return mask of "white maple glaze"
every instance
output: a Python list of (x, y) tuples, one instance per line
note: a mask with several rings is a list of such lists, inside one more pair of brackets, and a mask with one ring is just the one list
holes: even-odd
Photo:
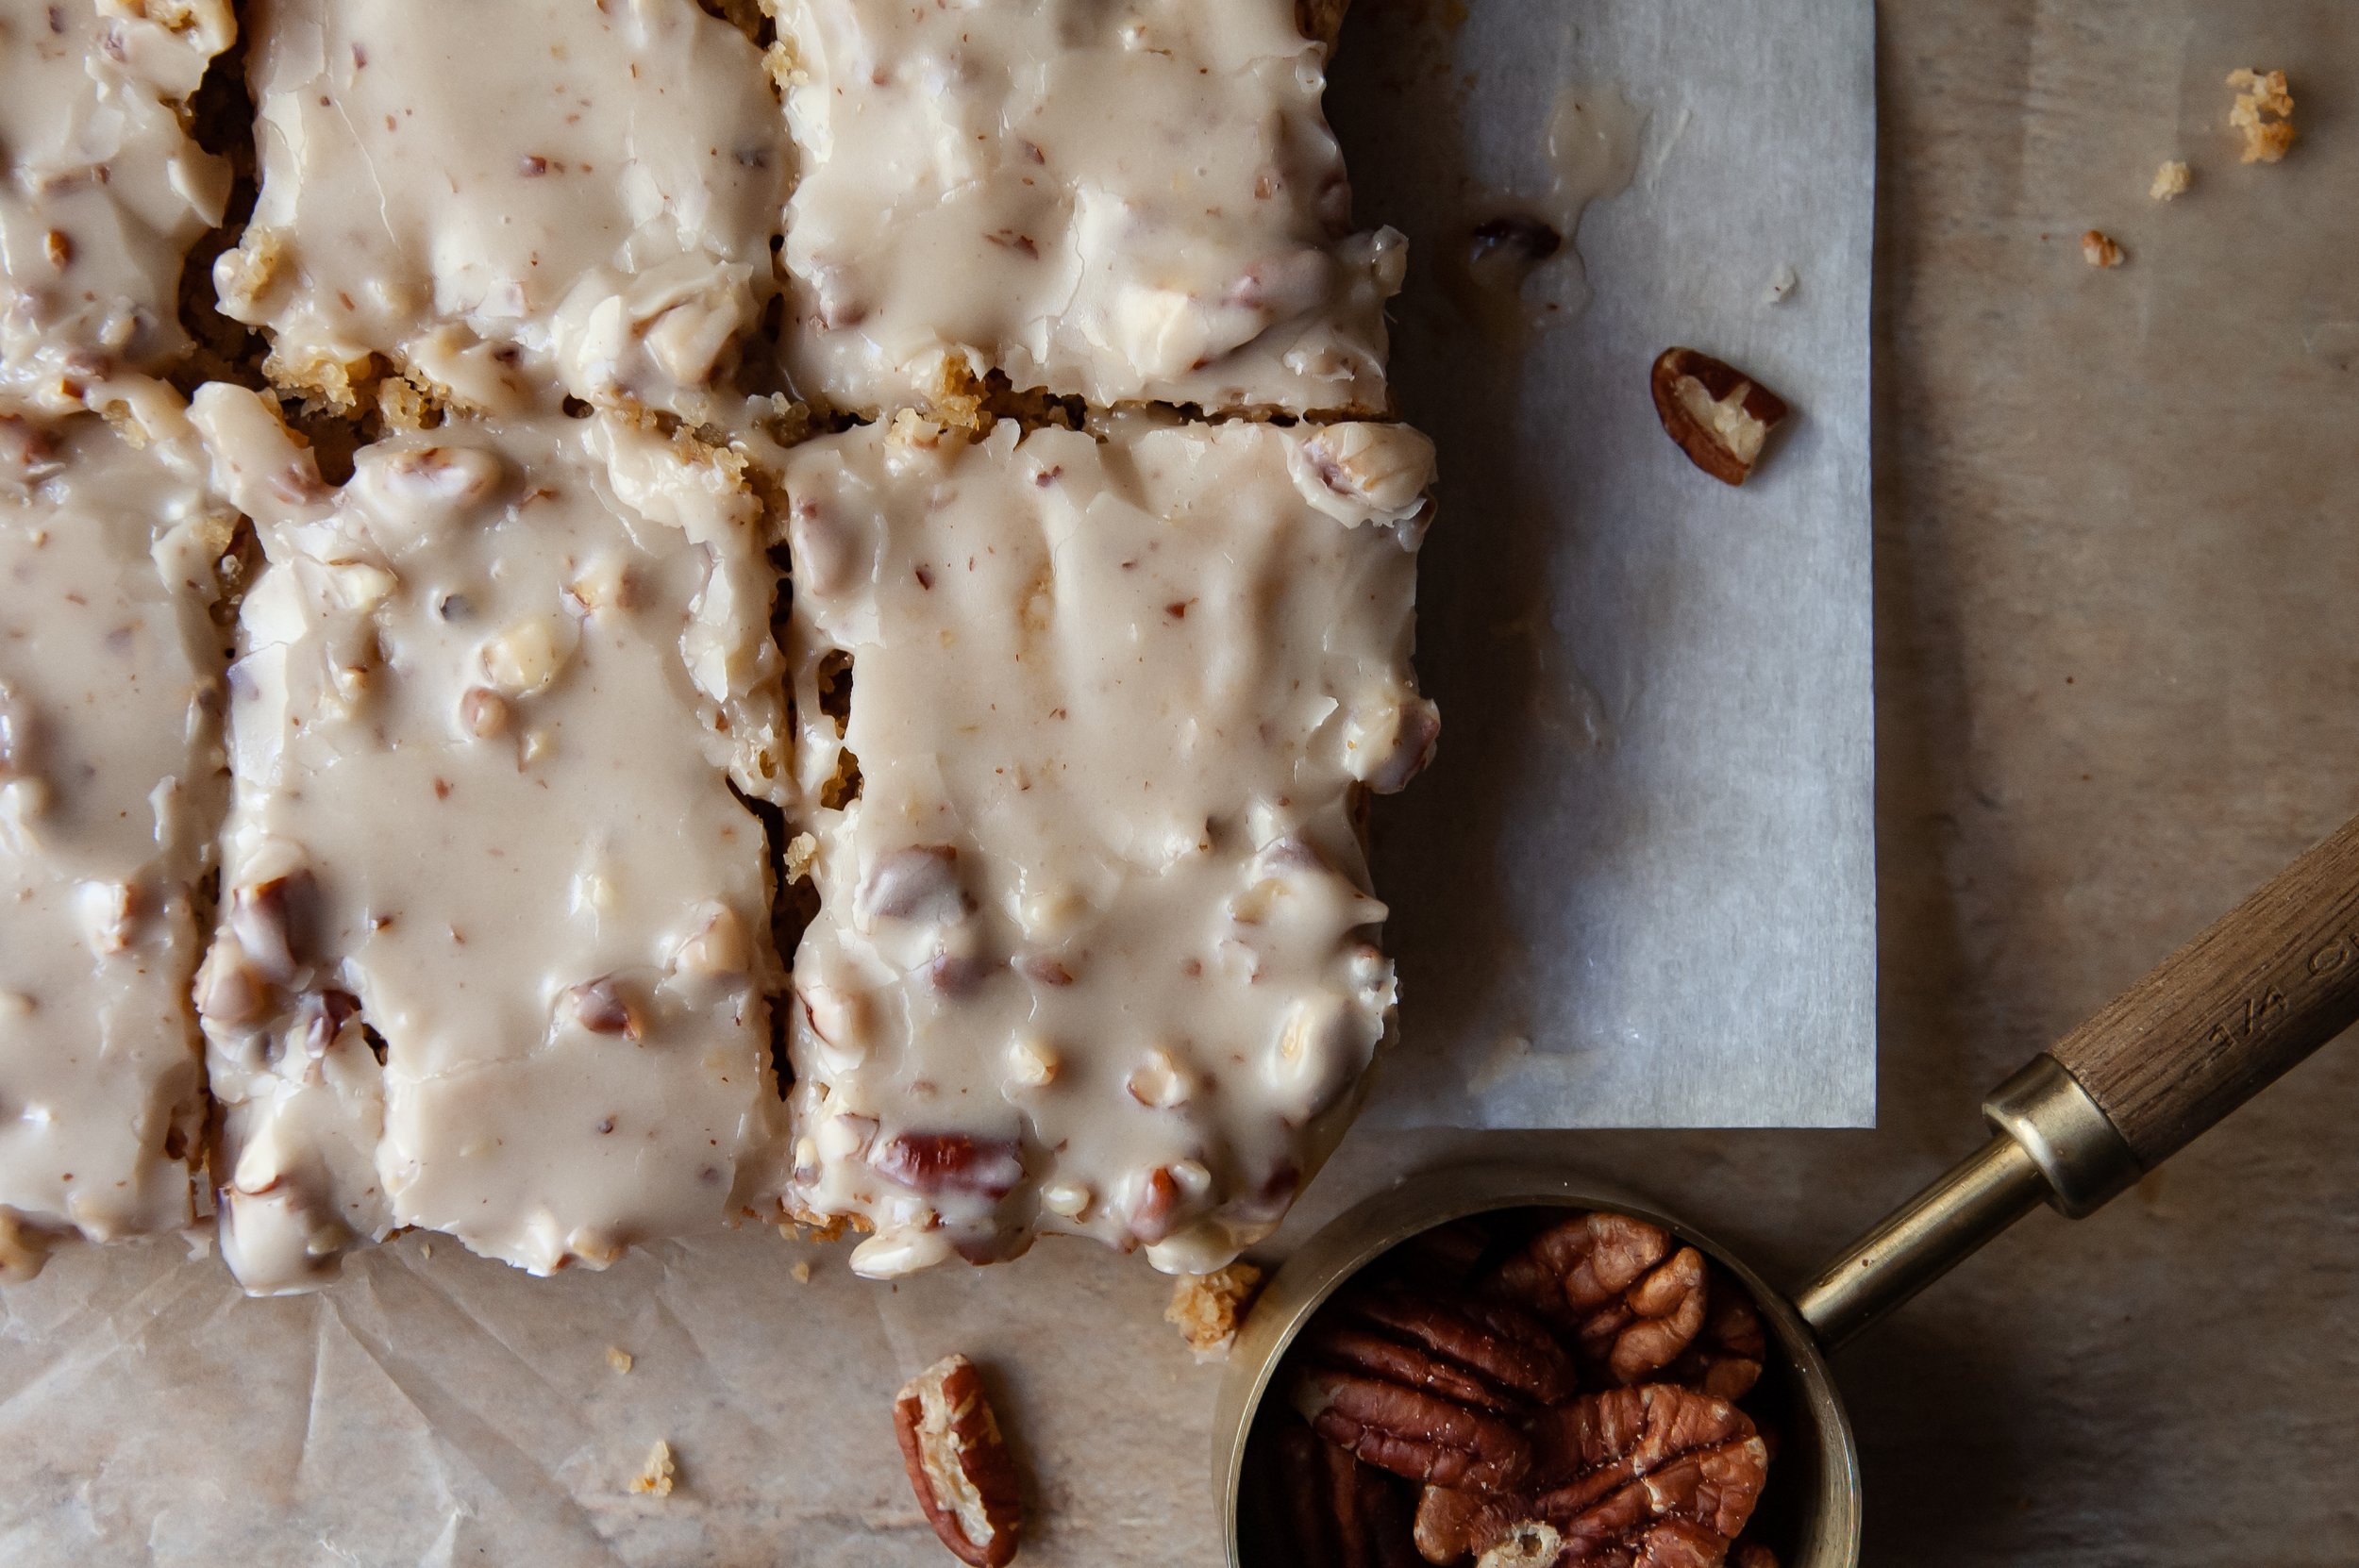
[[(400, 1226), (427, 1226), (535, 1272), (611, 1260), (632, 1242), (710, 1226), (739, 1210), (778, 1112), (766, 1023), (768, 875), (762, 828), (727, 787), (782, 792), (781, 702), (755, 502), (728, 471), (617, 419), (538, 417), (404, 434), (361, 450), (351, 481), (330, 491), (259, 397), (237, 388), (206, 387), (194, 404), (223, 486), (258, 521), (271, 562), (243, 605), (230, 695), (234, 799), (225, 838), (223, 917), (198, 985), (214, 1093), (224, 1106), (225, 1253), (250, 1292), (315, 1285), (345, 1247)], [(385, 1042), (381, 1068), (360, 1026)]]
[[(1408, 667), (1414, 558), (1433, 455), (1425, 438), (1397, 425), (1122, 427), (1110, 439), (1002, 424), (979, 446), (905, 414), (894, 425), (828, 437), (787, 454), (802, 823), (812, 832), (821, 910), (795, 958), (793, 1209), (873, 1226), (853, 1264), (872, 1276), (1020, 1251), (1037, 1229), (1088, 1234), (1184, 1271), (1214, 1268), (1272, 1227), (1337, 1135), (1394, 999), (1352, 810), (1362, 786), (1399, 788), (1431, 748), (1435, 724)], [(853, 673), (847, 729), (839, 737), (821, 689), (847, 653)], [(846, 748), (857, 757), (861, 792), (841, 809), (823, 803)]]
[(860, 409), (911, 405), (939, 385), (946, 360), (1103, 405), (1153, 398), (1208, 407), (1380, 411), (1384, 408), (1382, 301), (1399, 288), (1404, 242), (1396, 231), (1353, 234), (1342, 158), (1321, 113), (1325, 50), (1296, 32), (1291, 0), (777, 0), (800, 175), (787, 215), (788, 369), (801, 392)]
[(177, 108), (196, 88), (208, 61), (234, 39), (234, 24), (226, 0), (144, 4), (120, 0), (0, 0), (0, 402), (57, 413), (85, 407), (156, 405), (159, 422), (171, 424), (170, 396), (142, 380), (187, 345), (177, 313), (178, 282), (189, 245), (221, 218), (231, 177), (226, 162), (202, 152), (184, 130)]
[(191, 892), (209, 863), (221, 794), (218, 723), (223, 641), (208, 611), (217, 592), (213, 566), (235, 521), (203, 486), (201, 456), (188, 439), (133, 449), (88, 414), (50, 428), (0, 417), (0, 1276), (39, 1266), (41, 1243), (69, 1231), (106, 1241), (188, 1225), (204, 1111), (199, 1049), (187, 993), (200, 949)]
[(258, 0), (249, 16), (262, 186), (251, 226), (215, 269), (224, 312), (271, 333), (273, 378), (335, 399), (354, 366), (374, 350), (409, 366), (464, 404), (494, 410), (513, 407), (519, 378), (593, 398), (690, 408), (772, 292), (770, 241), (786, 191), (786, 139), (759, 54), (742, 35), (687, 0)]

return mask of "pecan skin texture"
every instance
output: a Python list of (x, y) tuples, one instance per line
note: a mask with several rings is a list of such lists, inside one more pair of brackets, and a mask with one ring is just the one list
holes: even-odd
[(976, 1367), (962, 1354), (939, 1360), (901, 1389), (895, 1405), (895, 1431), (913, 1491), (929, 1524), (945, 1547), (970, 1568), (1003, 1568), (1016, 1555), (1020, 1520), (1020, 1487), (1013, 1461), (981, 1386)]

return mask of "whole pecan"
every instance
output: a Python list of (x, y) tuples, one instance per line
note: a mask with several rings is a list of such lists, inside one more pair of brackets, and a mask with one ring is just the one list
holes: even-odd
[(1406, 1568), (1415, 1560), (1411, 1542), (1408, 1508), (1395, 1479), (1363, 1463), (1304, 1426), (1288, 1426), (1278, 1435), (1277, 1512), (1290, 1546), (1289, 1568)]
[(1490, 1283), (1495, 1293), (1531, 1309), (1573, 1337), (1582, 1360), (1624, 1386), (1642, 1382), (1682, 1354), (1703, 1326), (1706, 1308), (1704, 1259), (1693, 1247), (1677, 1247), (1667, 1232), (1647, 1222), (1616, 1213), (1592, 1210), (1551, 1225), (1500, 1266)]
[(951, 1355), (933, 1364), (901, 1389), (895, 1406), (895, 1430), (910, 1479), (926, 1517), (948, 1550), (970, 1568), (1003, 1568), (1015, 1555), (1020, 1517), (1020, 1489), (1012, 1459), (981, 1388), (979, 1375), (964, 1355)]

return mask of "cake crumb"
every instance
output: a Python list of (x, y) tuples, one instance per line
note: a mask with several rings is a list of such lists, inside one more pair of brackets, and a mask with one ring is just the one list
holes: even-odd
[(1262, 1283), (1263, 1271), (1253, 1264), (1239, 1260), (1211, 1274), (1183, 1276), (1176, 1282), (1172, 1299), (1164, 1314), (1165, 1321), (1176, 1325), (1199, 1361), (1225, 1359), (1247, 1307)]
[(606, 1351), (606, 1360), (616, 1374), (628, 1374), (632, 1369), (635, 1359), (631, 1354), (616, 1346), (610, 1345)]
[(2090, 229), (2082, 236), (2081, 246), (2084, 260), (2093, 268), (2107, 269), (2119, 267), (2125, 259), (2125, 253), (2117, 242), (2099, 230)]
[(631, 1493), (668, 1496), (674, 1490), (677, 1467), (668, 1442), (659, 1439), (654, 1444), (639, 1475), (628, 1483)]
[(433, 1249), (431, 1242), (421, 1242), (421, 1260), (430, 1260), (433, 1254)]
[(2264, 73), (2241, 67), (2228, 75), (2225, 83), (2238, 93), (2230, 112), (2230, 125), (2241, 133), (2244, 142), (2241, 158), (2244, 163), (2276, 163), (2284, 158), (2297, 137), (2291, 119), (2295, 106), (2284, 70)]
[(809, 879), (817, 855), (817, 841), (813, 835), (804, 832), (795, 835), (788, 841), (784, 852), (784, 868), (788, 882), (799, 882)]
[(2159, 201), (2169, 201), (2185, 192), (2191, 185), (2191, 168), (2186, 162), (2167, 159), (2159, 166), (2150, 188), (2150, 198)]
[(798, 1259), (792, 1266), (790, 1273), (797, 1284), (809, 1284), (812, 1272), (811, 1263), (807, 1260)]

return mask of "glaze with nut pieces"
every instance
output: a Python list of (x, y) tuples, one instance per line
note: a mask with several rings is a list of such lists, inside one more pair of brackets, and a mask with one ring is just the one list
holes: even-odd
[(223, 914), (197, 989), (224, 1125), (226, 1256), (250, 1292), (307, 1289), (332, 1272), (342, 1250), (399, 1226), (427, 1226), (534, 1272), (611, 1261), (631, 1242), (711, 1226), (740, 1211), (777, 1116), (763, 995), (772, 976), (763, 830), (728, 784), (760, 793), (782, 777), (778, 680), (751, 496), (647, 431), (608, 418), (528, 420), (405, 434), (362, 450), (350, 482), (331, 490), (253, 392), (210, 385), (195, 405), (224, 484), (259, 521), (271, 563), (245, 601), (230, 692), (235, 798), (226, 834)]
[(194, 907), (219, 810), (221, 637), (208, 611), (219, 593), (214, 566), (235, 518), (209, 491), (192, 436), (135, 448), (88, 414), (51, 427), (0, 415), (0, 1278), (38, 1268), (46, 1240), (68, 1232), (108, 1241), (189, 1225), (205, 1114), (200, 1057), (188, 992), (201, 946)]
[(979, 1262), (1019, 1253), (1040, 1230), (1089, 1235), (1181, 1273), (1215, 1269), (1271, 1228), (1338, 1135), (1395, 997), (1352, 812), (1363, 792), (1399, 789), (1432, 750), (1437, 722), (1408, 669), (1413, 575), (1432, 458), (1425, 438), (1395, 425), (1159, 427), (1092, 436), (1000, 425), (982, 443), (907, 417), (797, 448), (787, 459), (803, 825), (821, 907), (794, 960), (795, 1137), (788, 1200), (797, 1213), (873, 1227), (852, 1266), (886, 1277), (962, 1256)]
[(1017, 390), (1042, 388), (1103, 406), (1152, 398), (1224, 409), (1384, 411), (1384, 301), (1400, 288), (1406, 243), (1396, 230), (1355, 231), (1341, 155), (1320, 109), (1326, 47), (1300, 35), (1292, 0), (1007, 0), (955, 7), (884, 5), (868, 0), (777, 0), (787, 108), (802, 167), (785, 225), (790, 309), (785, 355), (799, 392), (870, 411), (922, 401), (945, 381), (1002, 371)]

